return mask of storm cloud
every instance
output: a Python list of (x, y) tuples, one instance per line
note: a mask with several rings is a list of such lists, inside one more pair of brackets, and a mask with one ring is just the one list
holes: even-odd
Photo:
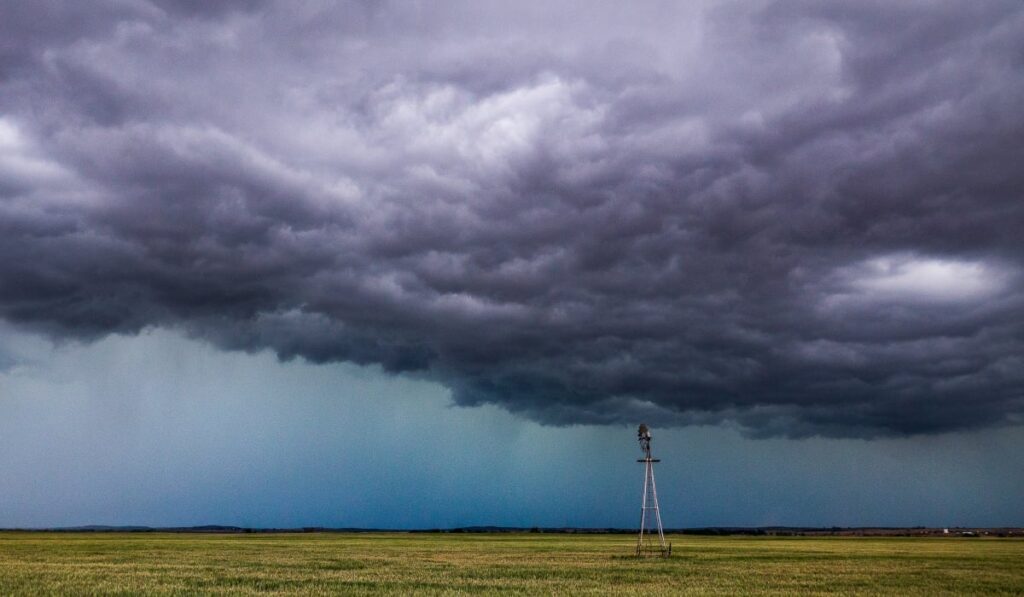
[(0, 318), (54, 337), (87, 340), (154, 327), (175, 328), (230, 350), (272, 350), (285, 359), (368, 364), (442, 381), (460, 405), (492, 403), (543, 423), (732, 423), (755, 435), (895, 436), (1020, 423), (1024, 417), (1024, 11), (1019, 2), (465, 3), (263, 3), (139, 2), (0, 2)]

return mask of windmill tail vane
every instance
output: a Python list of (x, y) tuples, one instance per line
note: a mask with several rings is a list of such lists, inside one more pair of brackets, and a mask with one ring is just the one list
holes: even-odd
[(639, 533), (636, 548), (637, 557), (651, 556), (666, 557), (671, 556), (671, 544), (666, 542), (661, 519), (654, 474), (654, 464), (661, 461), (651, 456), (651, 434), (649, 429), (645, 424), (641, 424), (638, 431), (638, 440), (645, 457), (637, 461), (644, 464), (645, 476), (642, 496), (641, 517)]

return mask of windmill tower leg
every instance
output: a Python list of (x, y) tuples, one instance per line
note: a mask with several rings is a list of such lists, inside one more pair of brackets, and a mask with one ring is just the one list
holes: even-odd
[(653, 463), (649, 463), (650, 471), (650, 477), (651, 493), (653, 497), (653, 508), (656, 520), (659, 541), (659, 545), (664, 555), (665, 555), (666, 545), (658, 501), (653, 468)]
[(647, 522), (648, 484), (647, 480), (651, 473), (651, 463), (647, 462), (645, 468), (645, 477), (641, 505), (641, 515), (638, 540), (636, 550), (636, 554), (639, 558), (641, 554), (644, 546), (644, 536)]

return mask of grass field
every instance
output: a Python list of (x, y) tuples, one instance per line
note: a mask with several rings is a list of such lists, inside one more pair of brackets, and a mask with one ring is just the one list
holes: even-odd
[(1024, 539), (873, 538), (807, 538), (671, 537), (675, 552), (669, 560), (637, 560), (631, 556), (632, 538), (622, 535), (488, 534), (268, 534), (206, 535), (188, 534), (26, 533), (0, 532), (0, 595), (37, 594), (71, 594), (75, 595), (315, 593), (376, 594), (384, 593), (733, 594), (841, 593), (845, 594), (928, 595), (976, 593), (1024, 595)]

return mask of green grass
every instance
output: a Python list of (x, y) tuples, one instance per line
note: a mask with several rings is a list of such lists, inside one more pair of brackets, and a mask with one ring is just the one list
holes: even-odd
[(15, 533), (0, 533), (0, 595), (37, 594), (101, 595), (277, 594), (485, 593), (554, 594), (787, 594), (930, 595), (974, 593), (1024, 595), (1024, 540), (985, 538), (809, 538), (671, 537), (675, 552), (669, 560), (631, 558), (632, 537), (622, 535), (486, 534), (320, 534), (256, 535)]

